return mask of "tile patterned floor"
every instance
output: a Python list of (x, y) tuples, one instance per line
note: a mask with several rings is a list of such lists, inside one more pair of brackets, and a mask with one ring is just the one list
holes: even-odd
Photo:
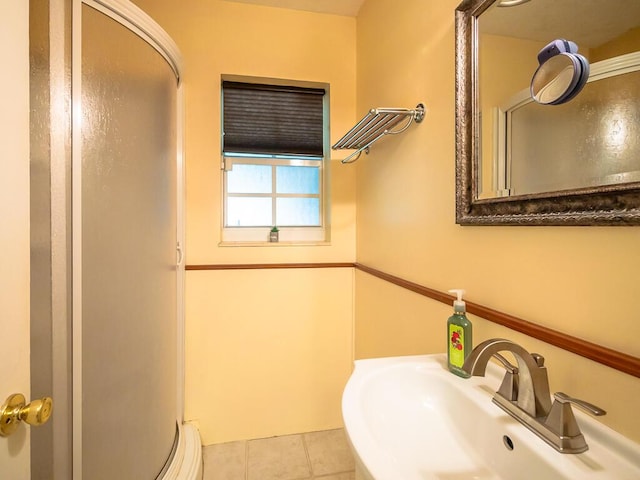
[(233, 442), (208, 446), (203, 449), (204, 467), (204, 480), (355, 480), (355, 465), (343, 429), (332, 430), (245, 441)]

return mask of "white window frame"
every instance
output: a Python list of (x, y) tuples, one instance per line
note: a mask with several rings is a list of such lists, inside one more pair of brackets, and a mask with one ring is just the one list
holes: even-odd
[[(249, 83), (257, 83), (271, 85), (283, 85), (314, 88), (322, 88), (326, 91), (323, 100), (323, 157), (280, 155), (273, 155), (227, 154), (222, 153), (221, 167), (222, 171), (221, 180), (222, 211), (221, 220), (221, 246), (230, 246), (246, 244), (272, 246), (296, 244), (308, 244), (321, 245), (330, 243), (330, 230), (328, 226), (329, 198), (328, 188), (329, 162), (327, 155), (329, 151), (329, 86), (326, 84), (257, 78), (253, 77), (223, 76), (223, 80), (238, 81)], [(270, 194), (231, 194), (235, 196), (242, 196), (251, 197), (262, 196), (275, 198), (289, 197), (302, 198), (306, 197), (319, 198), (320, 207), (320, 226), (277, 226), (279, 230), (279, 241), (275, 243), (269, 241), (269, 233), (272, 227), (226, 226), (227, 210), (227, 177), (226, 172), (232, 169), (234, 164), (257, 164), (277, 166), (313, 166), (319, 168), (319, 195), (289, 194), (276, 195), (275, 184)]]

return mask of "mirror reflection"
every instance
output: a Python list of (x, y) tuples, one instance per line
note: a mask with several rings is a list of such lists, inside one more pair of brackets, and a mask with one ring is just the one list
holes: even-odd
[[(477, 60), (479, 91), (478, 165), (476, 170), (477, 198), (513, 197), (636, 182), (640, 182), (640, 0), (531, 0), (525, 3), (516, 2), (510, 7), (495, 2), (477, 18), (478, 56)], [(591, 65), (589, 82), (577, 96), (567, 96), (570, 102), (552, 106), (537, 104), (532, 98), (532, 76), (538, 69), (538, 54), (555, 39), (567, 38), (579, 45), (580, 53)], [(565, 90), (576, 80), (576, 65), (564, 56), (558, 55), (550, 59), (550, 67), (556, 67), (557, 80), (539, 94), (543, 104), (556, 93), (550, 91), (564, 81)]]
[(532, 98), (535, 102), (545, 105), (557, 105), (568, 102), (580, 92), (588, 80), (589, 74), (589, 64), (585, 57), (577, 53), (579, 48), (575, 43), (564, 39), (557, 39), (543, 48), (538, 55), (539, 66), (533, 76), (530, 89)]

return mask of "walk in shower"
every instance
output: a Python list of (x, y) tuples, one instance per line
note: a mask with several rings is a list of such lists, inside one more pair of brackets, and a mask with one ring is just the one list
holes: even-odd
[[(62, 477), (72, 470), (73, 480), (178, 478), (174, 457), (184, 457), (183, 405), (182, 296), (182, 191), (180, 59), (176, 48), (165, 33), (128, 0), (32, 0), (32, 16), (38, 16), (34, 8), (47, 9), (45, 33), (39, 37), (49, 55), (32, 55), (32, 83), (49, 89), (49, 100), (33, 101), (38, 94), (32, 87), (32, 123), (45, 135), (32, 136), (32, 151), (41, 152), (33, 165), (48, 165), (48, 174), (33, 177), (31, 194), (39, 199), (32, 211), (32, 224), (47, 224), (51, 234), (32, 249), (32, 278), (51, 278), (51, 282), (33, 281), (32, 305), (41, 317), (32, 319), (33, 354), (32, 387), (38, 392), (50, 386), (54, 392), (54, 415), (51, 429), (32, 442), (32, 471), (43, 478)], [(73, 453), (63, 460), (64, 448), (52, 453), (61, 439)], [(65, 109), (55, 104), (57, 98), (66, 98), (66, 118), (55, 117)], [(63, 161), (55, 161), (57, 141)], [(67, 289), (55, 284), (61, 278)], [(56, 255), (67, 259), (56, 264)], [(67, 401), (59, 403), (56, 392)], [(33, 149), (39, 143), (50, 147)], [(69, 129), (58, 128), (67, 121)], [(65, 234), (56, 237), (56, 228)]]

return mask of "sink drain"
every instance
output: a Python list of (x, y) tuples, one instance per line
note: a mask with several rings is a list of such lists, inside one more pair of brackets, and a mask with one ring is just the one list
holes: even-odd
[(511, 451), (514, 449), (514, 445), (512, 440), (511, 439), (511, 438), (506, 435), (504, 435), (503, 438), (503, 442), (506, 448), (510, 451)]

